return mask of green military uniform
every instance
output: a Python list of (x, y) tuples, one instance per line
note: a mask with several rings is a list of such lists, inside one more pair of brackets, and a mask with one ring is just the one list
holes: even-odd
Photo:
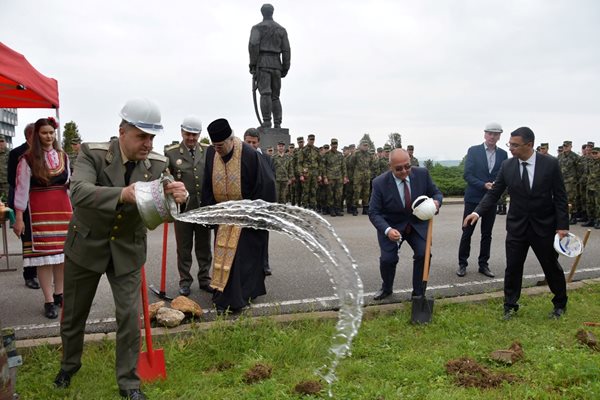
[[(329, 209), (331, 216), (342, 216), (343, 194), (344, 180), (347, 179), (347, 173), (345, 160), (343, 154), (337, 150), (331, 149), (323, 158), (323, 179), (326, 183), (327, 193), (327, 206)], [(337, 139), (332, 139), (331, 142), (332, 146), (337, 146), (338, 142)]]
[[(317, 211), (323, 214), (329, 214), (330, 210), (327, 204), (327, 188), (322, 178), (318, 183), (317, 190)], [(329, 146), (330, 145), (326, 144), (319, 149), (321, 168), (321, 177), (323, 178), (324, 173), (323, 168), (324, 167), (323, 162), (325, 156), (329, 151)]]
[[(205, 290), (209, 287), (211, 280), (209, 273), (212, 262), (211, 239), (211, 230), (203, 225), (179, 221), (174, 222), (177, 247), (177, 264), (180, 278), (179, 283), (180, 288), (189, 288), (194, 281), (190, 273), (193, 261), (192, 256), (192, 248), (193, 246), (198, 266), (198, 272), (197, 277), (199, 286)], [(197, 143), (191, 152), (182, 140), (182, 143), (173, 145), (167, 148), (165, 154), (169, 162), (169, 171), (176, 181), (182, 181), (190, 196), (186, 204), (181, 206), (181, 212), (198, 208), (201, 204), (202, 186), (207, 146)]]
[(595, 142), (588, 142), (586, 146), (587, 148), (587, 152), (584, 157), (580, 157), (580, 161), (583, 166), (580, 178), (580, 192), (582, 208), (585, 212), (587, 218), (583, 222), (582, 226), (589, 227), (594, 227), (596, 218), (595, 201), (594, 182), (591, 181), (590, 176), (594, 167), (594, 159), (591, 153), (595, 146)]
[(299, 164), (302, 150), (304, 147), (304, 140), (302, 136), (297, 138), (298, 148), (296, 148), (294, 152), (292, 161), (294, 170), (295, 178), (295, 190), (294, 188), (295, 196), (295, 201), (291, 204), (301, 206), (302, 202), (303, 184), (300, 179), (300, 176), (302, 176), (301, 169)]
[[(372, 156), (368, 150), (359, 149), (354, 155), (351, 161), (354, 173), (353, 176), (353, 188), (354, 192), (353, 205), (353, 215), (357, 216), (357, 209), (359, 206), (359, 201), (362, 201), (363, 215), (368, 214), (368, 206), (370, 194), (370, 183), (373, 165), (373, 160)], [(368, 144), (368, 142), (361, 142), (361, 149), (364, 143)]]
[[(570, 223), (572, 224), (577, 222), (577, 221), (574, 215), (582, 211), (577, 209), (578, 204), (580, 203), (578, 194), (578, 169), (578, 165), (580, 162), (578, 155), (571, 151), (564, 151), (558, 156), (558, 160), (563, 178), (568, 198), (569, 203), (571, 206), (571, 218)], [(570, 141), (564, 141), (563, 146), (571, 146), (572, 142)]]
[(275, 170), (275, 174), (277, 197), (278, 203), (284, 204), (288, 202), (288, 187), (291, 182), (293, 175), (292, 156), (277, 152), (272, 158)]
[[(9, 149), (5, 147), (0, 152), (0, 200), (5, 203), (8, 201), (9, 184), (8, 181), (8, 165)], [(0, 141), (6, 143), (4, 136), (0, 136)]]
[[(419, 160), (411, 154), (410, 155), (410, 162), (411, 166), (419, 167)], [(414, 151), (414, 146), (412, 145), (408, 145), (407, 147), (407, 151), (411, 152)]]
[[(72, 174), (73, 172), (75, 167), (75, 163), (78, 155), (78, 151), (76, 151), (72, 150), (72, 151), (68, 153), (69, 163), (71, 171)], [(81, 144), (81, 138), (78, 136), (76, 136), (71, 139), (71, 145), (76, 144)]]
[(303, 176), (302, 191), (302, 206), (311, 209), (316, 209), (317, 199), (317, 188), (321, 175), (321, 164), (319, 151), (313, 144), (306, 144), (299, 152), (297, 162), (297, 173), (299, 176)]
[(349, 147), (349, 154), (345, 158), (347, 170), (348, 178), (348, 183), (344, 187), (344, 198), (346, 202), (347, 210), (348, 214), (353, 212), (354, 196), (354, 191), (353, 187), (354, 177), (353, 178), (354, 172), (353, 159), (354, 155), (355, 145), (351, 144)]
[[(136, 370), (140, 345), (139, 317), (140, 303), (141, 267), (146, 262), (147, 240), (147, 229), (144, 225), (135, 204), (119, 204), (120, 196), (125, 183), (125, 167), (121, 154), (119, 140), (105, 143), (82, 143), (76, 170), (71, 179), (71, 198), (74, 209), (65, 244), (64, 304), (61, 325), (61, 333), (63, 354), (60, 368), (71, 375), (80, 368), (85, 326), (100, 278), (106, 273), (114, 299), (117, 324), (116, 355), (116, 369), (117, 381), (120, 389), (139, 389), (140, 382)], [(159, 154), (151, 152), (146, 160), (137, 162), (131, 174), (130, 182), (157, 180), (167, 166), (167, 159)]]
[(389, 152), (392, 150), (390, 145), (386, 144), (385, 146), (384, 144), (383, 152), (382, 156), (378, 158), (377, 163), (376, 172), (376, 176), (378, 176), (385, 172), (389, 170)]
[(594, 226), (595, 229), (600, 229), (600, 147), (594, 147), (590, 150), (592, 155), (589, 166), (589, 171), (587, 185), (587, 189), (591, 196), (591, 200), (592, 206), (590, 210), (591, 214), (589, 219), (593, 219), (595, 223)]

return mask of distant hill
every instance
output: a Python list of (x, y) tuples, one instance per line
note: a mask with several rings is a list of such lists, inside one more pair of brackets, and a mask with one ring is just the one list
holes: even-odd
[(457, 166), (460, 164), (461, 160), (434, 160), (434, 164), (437, 163), (438, 163), (443, 166), (448, 167)]

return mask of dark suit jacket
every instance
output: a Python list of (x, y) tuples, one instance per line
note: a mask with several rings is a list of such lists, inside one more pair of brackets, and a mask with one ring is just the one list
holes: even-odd
[(464, 202), (475, 203), (479, 203), (488, 190), (484, 188), (485, 183), (494, 181), (500, 169), (502, 162), (507, 159), (507, 152), (497, 146), (495, 164), (490, 174), (488, 168), (488, 162), (485, 144), (480, 144), (469, 148), (465, 161), (464, 172), (463, 176), (467, 184), (464, 197)]
[(536, 153), (535, 169), (532, 189), (527, 188), (522, 184), (519, 166), (520, 160), (514, 157), (504, 161), (494, 183), (494, 187), (486, 194), (474, 211), (479, 214), (483, 213), (496, 205), (497, 201), (507, 187), (510, 197), (510, 204), (506, 221), (506, 229), (509, 233), (519, 236), (524, 235), (530, 225), (536, 234), (544, 237), (554, 235), (556, 230), (569, 230), (569, 223), (567, 197), (562, 176), (558, 162), (555, 158)]
[[(396, 229), (403, 232), (409, 222), (415, 231), (424, 239), (426, 238), (428, 226), (428, 221), (423, 221), (414, 216), (412, 212), (408, 212), (403, 205), (395, 180), (391, 171), (387, 171), (373, 180), (372, 185), (372, 192), (369, 207), (369, 216), (370, 220), (377, 230), (379, 236), (385, 237), (385, 230), (389, 227)], [(418, 197), (422, 195), (426, 195), (438, 201), (441, 207), (443, 197), (442, 194), (433, 182), (426, 168), (412, 167), (409, 175), (411, 192), (411, 198), (413, 201)]]

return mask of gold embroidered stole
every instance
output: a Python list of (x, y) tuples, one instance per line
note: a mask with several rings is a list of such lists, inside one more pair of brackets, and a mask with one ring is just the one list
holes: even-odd
[[(220, 156), (216, 153), (213, 161), (212, 184), (214, 197), (217, 203), (233, 200), (242, 200), (241, 181), (241, 167), (242, 143), (239, 138), (234, 138), (233, 154), (230, 160), (225, 164)], [(229, 278), (231, 268), (236, 253), (242, 227), (234, 225), (219, 225), (216, 236), (213, 259), (213, 269), (212, 280), (210, 286), (219, 291), (223, 292)]]

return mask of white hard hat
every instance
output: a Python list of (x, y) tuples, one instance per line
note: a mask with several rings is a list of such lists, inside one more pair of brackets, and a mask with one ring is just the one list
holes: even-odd
[(149, 134), (155, 135), (163, 132), (163, 127), (161, 124), (161, 114), (157, 105), (153, 102), (144, 98), (135, 98), (127, 101), (119, 113), (120, 117), (128, 123)]
[(418, 218), (425, 221), (431, 219), (436, 214), (437, 210), (434, 200), (426, 195), (418, 196), (412, 203), (413, 214)]
[(554, 249), (560, 254), (562, 254), (568, 257), (575, 257), (579, 255), (583, 252), (584, 248), (582, 241), (579, 237), (569, 232), (566, 236), (560, 239), (558, 234), (555, 235), (554, 242)]
[(184, 118), (184, 119), (181, 125), (181, 129), (187, 132), (195, 134), (199, 134), (202, 130), (202, 124), (200, 118), (194, 115), (189, 115)]
[(503, 130), (500, 124), (493, 122), (488, 124), (487, 124), (484, 130), (484, 132), (501, 133), (503, 132)]

